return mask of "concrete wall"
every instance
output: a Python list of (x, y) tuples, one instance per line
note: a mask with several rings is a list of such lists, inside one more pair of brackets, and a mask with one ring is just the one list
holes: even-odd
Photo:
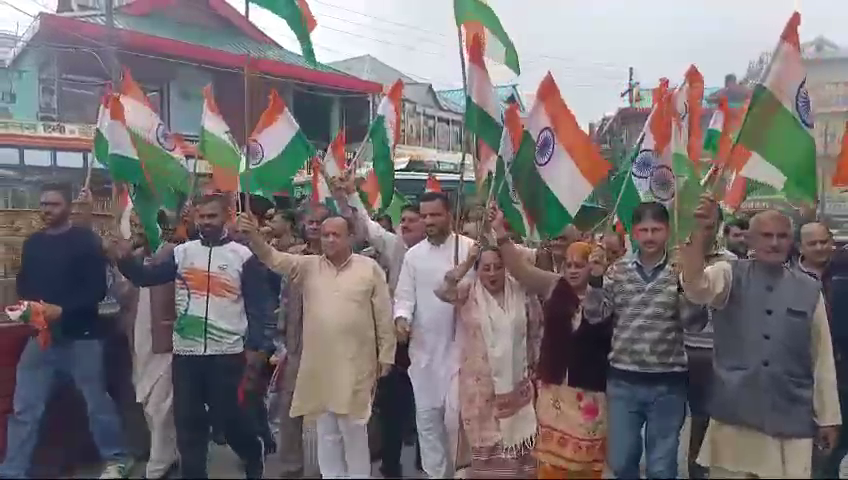
[(0, 102), (0, 111), (5, 112), (3, 116), (10, 117), (15, 120), (26, 121), (35, 121), (38, 108), (38, 65), (40, 57), (39, 51), (34, 50), (23, 53), (12, 68), (0, 69), (0, 90), (5, 91), (11, 90), (15, 92), (15, 103)]

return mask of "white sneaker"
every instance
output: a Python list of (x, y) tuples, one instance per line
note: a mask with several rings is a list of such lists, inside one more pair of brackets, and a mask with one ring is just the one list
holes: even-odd
[(127, 470), (126, 466), (123, 462), (119, 461), (109, 461), (105, 466), (101, 474), (100, 479), (122, 479), (127, 478)]

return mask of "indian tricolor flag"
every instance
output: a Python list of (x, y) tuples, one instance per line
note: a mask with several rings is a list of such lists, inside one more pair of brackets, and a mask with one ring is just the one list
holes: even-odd
[(733, 155), (731, 168), (747, 178), (761, 182), (783, 191), (791, 197), (809, 201), (815, 201), (817, 192), (816, 149), (813, 134), (813, 111), (807, 85), (806, 73), (802, 62), (798, 30), (801, 18), (799, 13), (795, 12), (788, 21), (762, 80), (755, 86), (745, 119), (737, 140), (737, 146), (743, 146), (749, 155)]
[(674, 243), (687, 237), (694, 226), (694, 218), (686, 213), (696, 210), (701, 195), (704, 191), (698, 166), (702, 148), (702, 135), (697, 120), (701, 117), (699, 108), (695, 111), (694, 105), (700, 106), (703, 100), (703, 77), (693, 64), (686, 72), (685, 81), (671, 95), (672, 113), (671, 122), (672, 179), (674, 183), (673, 192), (673, 201), (667, 206), (671, 209), (677, 209), (677, 214), (673, 214), (673, 239)]
[(170, 132), (153, 108), (144, 92), (133, 79), (129, 71), (125, 69), (122, 84), (120, 100), (124, 111), (125, 121), (139, 156), (150, 179), (159, 190), (166, 185), (178, 192), (188, 193), (191, 188), (191, 181), (185, 158), (178, 138)]
[(506, 66), (516, 74), (520, 74), (519, 60), (516, 48), (493, 9), (488, 5), (486, 0), (454, 0), (454, 13), (457, 27), (464, 27), (467, 43), (473, 38), (475, 34), (479, 34), (483, 40), (483, 51), (485, 56), (490, 59)]
[(317, 25), (316, 20), (307, 4), (306, 0), (250, 0), (251, 3), (258, 5), (268, 10), (286, 21), (286, 22), (300, 43), (302, 55), (309, 62), (313, 65), (317, 63), (315, 57), (314, 50), (310, 35)]
[(615, 213), (628, 232), (632, 233), (632, 218), (633, 212), (641, 202), (654, 200), (668, 205), (673, 198), (675, 189), (674, 173), (672, 169), (671, 151), (670, 147), (671, 141), (672, 110), (671, 95), (668, 88), (668, 79), (662, 78), (657, 88), (652, 91), (653, 106), (635, 146), (631, 160), (615, 177), (611, 183), (613, 192), (615, 192)]
[[(468, 89), (465, 117), (467, 129), (473, 134), (487, 147), (493, 152), (497, 152), (500, 145), (503, 127), (501, 119), (501, 108), (484, 61), (483, 54), (482, 38), (481, 34), (473, 34), (469, 50), (467, 79)], [(476, 174), (479, 183), (495, 170), (494, 156), (480, 159)]]
[(719, 141), (721, 137), (728, 109), (728, 102), (726, 97), (722, 96), (719, 100), (718, 106), (711, 117), (704, 139), (703, 149), (714, 157), (718, 154), (719, 146)]
[(95, 135), (93, 143), (93, 151), (95, 159), (104, 167), (108, 167), (108, 158), (109, 148), (108, 141), (106, 137), (106, 131), (110, 119), (109, 112), (109, 108), (113, 95), (108, 91), (102, 98), (99, 107)]
[(362, 166), (370, 166), (375, 176), (380, 195), (380, 203), (377, 210), (386, 209), (391, 203), (394, 192), (394, 163), (393, 158), (400, 131), (400, 118), (403, 89), (403, 83), (398, 79), (391, 87), (382, 100), (378, 108), (377, 115), (370, 127), (365, 140), (366, 144), (351, 164), (350, 168), (355, 170)]
[(559, 89), (549, 72), (539, 85), (535, 103), (526, 120), (524, 139), (512, 167), (512, 172), (517, 192), (529, 215), (533, 219), (540, 234), (547, 237), (555, 237), (571, 222), (585, 199), (607, 176), (610, 166), (585, 132), (581, 130), (574, 116), (561, 97)]
[(360, 198), (365, 206), (366, 210), (372, 213), (380, 210), (383, 204), (382, 191), (376, 172), (372, 169), (368, 171), (364, 180), (359, 187)]
[(338, 133), (333, 141), (329, 146), (321, 162), (323, 169), (325, 175), (330, 178), (338, 178), (343, 175), (347, 167), (345, 147), (346, 143), (346, 137), (343, 129)]
[(140, 159), (135, 144), (127, 126), (121, 100), (116, 96), (111, 96), (110, 105), (108, 110), (110, 119), (106, 127), (105, 136), (108, 153), (107, 162), (111, 176), (115, 181), (133, 184), (152, 184), (156, 182), (162, 185), (166, 180), (157, 177), (165, 173), (155, 170), (148, 171)]
[(501, 143), (499, 147), (496, 167), (489, 197), (495, 201), (504, 214), (505, 219), (511, 230), (526, 239), (535, 237), (535, 230), (533, 221), (529, 218), (523, 204), (516, 191), (511, 168), (514, 162), (516, 153), (520, 150), (522, 140), (524, 136), (524, 128), (522, 124), (517, 105), (511, 104), (504, 113), (505, 126), (503, 130)]
[(290, 189), (295, 175), (304, 165), (306, 161), (316, 156), (316, 150), (301, 130), (288, 108), (275, 90), (271, 90), (268, 107), (263, 113), (248, 141), (248, 170), (241, 175), (250, 177), (248, 183), (268, 192), (278, 192)]
[(312, 160), (312, 185), (311, 200), (313, 204), (321, 204), (326, 206), (332, 211), (337, 211), (331, 190), (322, 168), (321, 162), (317, 157)]
[(242, 157), (240, 150), (228, 126), (222, 116), (217, 106), (211, 84), (204, 88), (204, 104), (202, 113), (200, 139), (198, 148), (203, 158), (211, 164), (213, 172), (213, 181), (217, 189), (227, 192), (235, 192), (238, 188), (238, 182)]

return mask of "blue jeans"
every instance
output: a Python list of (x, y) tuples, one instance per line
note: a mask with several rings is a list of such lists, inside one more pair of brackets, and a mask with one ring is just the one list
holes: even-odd
[(618, 379), (609, 379), (607, 385), (608, 419), (608, 443), (607, 462), (616, 478), (640, 478), (640, 463), (643, 451), (642, 431), (644, 426), (645, 436), (646, 478), (678, 478), (678, 461), (679, 435), (685, 419), (687, 390), (684, 382), (637, 383)]
[(59, 344), (53, 344), (44, 350), (31, 337), (22, 353), (16, 369), (16, 385), (13, 399), (14, 413), (9, 418), (7, 437), (7, 450), (5, 460), (0, 467), (0, 478), (23, 478), (27, 473), (38, 438), (40, 421), (51, 392), (56, 374), (63, 371), (71, 376), (86, 402), (90, 429), (101, 456), (106, 461), (121, 460), (124, 456), (123, 437), (121, 423), (113, 401), (106, 392), (103, 367), (103, 343), (99, 340), (77, 340)]

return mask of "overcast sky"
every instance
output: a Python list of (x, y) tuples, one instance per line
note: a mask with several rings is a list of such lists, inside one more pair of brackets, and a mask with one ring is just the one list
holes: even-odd
[[(665, 76), (676, 82), (693, 62), (705, 76), (707, 86), (721, 86), (725, 73), (743, 74), (748, 61), (773, 47), (786, 21), (797, 4), (802, 12), (801, 39), (807, 42), (820, 34), (848, 48), (848, 1), (842, 0), (489, 0), (517, 46), (523, 74), (518, 79), (502, 66), (489, 66), (495, 83), (518, 82), (523, 92), (532, 92), (548, 70), (552, 71), (566, 100), (584, 126), (621, 105), (618, 94), (626, 88), (628, 66), (633, 66), (644, 89), (656, 84), (658, 78)], [(327, 62), (368, 53), (419, 80), (432, 82), (438, 88), (461, 88), (456, 30), (453, 19), (452, 0), (308, 0), (319, 24), (312, 37), (319, 61)], [(0, 0), (0, 29), (24, 28), (32, 19), (8, 6), (4, 1), (32, 14), (56, 4), (54, 0)], [(251, 8), (251, 19), (284, 46), (299, 53), (299, 46), (284, 22), (258, 7)], [(228, 0), (235, 7), (242, 11), (245, 0)]]

